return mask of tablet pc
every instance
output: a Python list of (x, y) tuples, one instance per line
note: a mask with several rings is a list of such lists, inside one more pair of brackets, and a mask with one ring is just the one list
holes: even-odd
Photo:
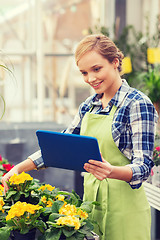
[(88, 162), (89, 159), (93, 159), (95, 160), (102, 161), (100, 153), (97, 139), (93, 137), (83, 136), (82, 135), (70, 134), (56, 132), (41, 130), (37, 130), (36, 133), (41, 151), (43, 160), (46, 167), (51, 167), (60, 168), (78, 171), (85, 171), (84, 167), (84, 163)]

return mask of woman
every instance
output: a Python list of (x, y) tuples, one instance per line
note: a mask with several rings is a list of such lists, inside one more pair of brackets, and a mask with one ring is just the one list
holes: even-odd
[[(101, 204), (93, 208), (92, 217), (100, 226), (95, 225), (95, 232), (99, 234), (101, 240), (150, 240), (150, 208), (146, 198), (142, 184), (148, 177), (153, 166), (152, 158), (152, 154), (154, 146), (154, 140), (155, 124), (158, 118), (154, 107), (148, 97), (139, 91), (130, 87), (125, 80), (120, 77), (121, 67), (123, 55), (111, 40), (107, 37), (103, 35), (92, 35), (84, 38), (77, 47), (75, 55), (77, 65), (83, 76), (85, 82), (87, 83), (95, 90), (96, 94), (88, 98), (85, 102), (80, 105), (79, 111), (72, 123), (64, 132), (92, 136), (97, 138), (102, 156), (102, 162), (91, 160), (83, 166), (87, 172), (84, 178), (84, 200), (97, 201)], [(40, 151), (37, 156), (33, 154), (28, 159), (14, 167), (10, 172), (3, 177), (2, 182), (7, 189), (5, 181), (14, 173), (19, 173), (23, 171), (28, 171), (35, 168), (39, 168), (43, 167), (43, 161), (39, 159)]]

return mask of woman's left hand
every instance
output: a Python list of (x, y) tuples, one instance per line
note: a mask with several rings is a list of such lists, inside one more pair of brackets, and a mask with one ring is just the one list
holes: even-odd
[(84, 164), (84, 169), (88, 172), (92, 174), (98, 179), (102, 181), (103, 180), (107, 178), (111, 174), (113, 166), (102, 157), (102, 156), (101, 154), (102, 160), (102, 162), (100, 161), (93, 160), (89, 160), (89, 162)]

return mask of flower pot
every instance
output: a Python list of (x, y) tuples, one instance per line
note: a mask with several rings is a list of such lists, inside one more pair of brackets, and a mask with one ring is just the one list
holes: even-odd
[(22, 234), (17, 230), (11, 232), (10, 239), (13, 240), (35, 240), (36, 230), (37, 229), (33, 229), (31, 230), (27, 233), (26, 234)]

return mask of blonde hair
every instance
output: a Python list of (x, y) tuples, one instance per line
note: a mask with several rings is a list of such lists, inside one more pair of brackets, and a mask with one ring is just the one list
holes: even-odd
[(102, 34), (98, 34), (94, 35), (89, 35), (82, 39), (79, 43), (77, 47), (75, 53), (75, 58), (77, 66), (80, 59), (86, 52), (94, 50), (106, 59), (111, 63), (112, 63), (115, 58), (118, 58), (119, 60), (119, 64), (118, 68), (119, 72), (121, 72), (122, 62), (122, 60), (124, 57), (123, 53), (121, 52), (111, 39), (106, 36)]

